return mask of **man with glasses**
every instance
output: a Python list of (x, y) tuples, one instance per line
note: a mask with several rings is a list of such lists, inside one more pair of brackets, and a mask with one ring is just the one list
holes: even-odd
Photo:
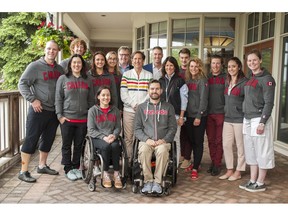
[(126, 71), (133, 69), (133, 66), (131, 65), (130, 54), (130, 50), (128, 46), (121, 46), (118, 50), (119, 67), (121, 74), (122, 74)]

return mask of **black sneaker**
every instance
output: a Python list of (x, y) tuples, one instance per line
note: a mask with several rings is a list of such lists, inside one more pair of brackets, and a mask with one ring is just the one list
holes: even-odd
[(220, 167), (213, 166), (215, 167), (212, 168), (211, 175), (214, 176), (218, 176), (219, 175), (221, 170), (220, 171)]
[(38, 167), (37, 168), (37, 173), (44, 174), (54, 175), (58, 175), (60, 173), (58, 172), (57, 171), (52, 169), (48, 166), (47, 165), (41, 169)]
[(32, 177), (30, 173), (27, 171), (26, 171), (22, 173), (19, 173), (18, 178), (19, 179), (26, 182), (31, 183), (37, 182), (36, 181), (36, 179)]
[(207, 171), (207, 173), (211, 173), (213, 169), (214, 165), (212, 163)]
[(255, 183), (251, 185), (250, 185), (245, 188), (246, 191), (253, 192), (262, 192), (266, 190), (266, 185), (264, 184), (260, 186), (256, 183)]
[(256, 183), (254, 183), (249, 180), (249, 181), (240, 185), (239, 186), (240, 189), (242, 189), (246, 190), (246, 188), (254, 184)]

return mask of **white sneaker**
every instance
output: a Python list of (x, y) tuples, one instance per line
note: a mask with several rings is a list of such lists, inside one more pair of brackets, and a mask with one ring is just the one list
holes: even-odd
[(71, 170), (66, 174), (65, 175), (69, 180), (74, 181), (78, 179), (73, 170)]
[(71, 171), (73, 171), (77, 178), (78, 179), (82, 179), (82, 171), (78, 169), (74, 169)]

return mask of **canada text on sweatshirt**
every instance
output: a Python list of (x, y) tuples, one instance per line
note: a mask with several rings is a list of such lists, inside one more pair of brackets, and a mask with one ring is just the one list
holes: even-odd
[(81, 77), (81, 76), (77, 78), (71, 74), (68, 78), (66, 75), (62, 75), (57, 81), (56, 92), (56, 97), (55, 102), (57, 118), (65, 117), (71, 120), (83, 120), (87, 121), (87, 114), (90, 107), (94, 105), (94, 95), (92, 83), (89, 77), (85, 79)]
[(62, 67), (55, 62), (54, 61), (54, 65), (50, 65), (45, 61), (43, 57), (29, 64), (24, 72), (21, 77), (19, 81), (18, 87), (21, 94), (25, 99), (31, 103), (36, 99), (40, 101), (42, 106), (44, 110), (51, 111), (55, 111), (55, 99), (56, 83), (58, 79), (64, 72)]
[(149, 139), (152, 139), (156, 141), (160, 139), (164, 139), (168, 143), (172, 143), (177, 129), (177, 125), (175, 116), (175, 112), (173, 107), (169, 102), (162, 101), (157, 104), (152, 104), (149, 99), (147, 101), (139, 105), (135, 116), (134, 125), (134, 129), (135, 135), (140, 141), (145, 142)]
[(112, 134), (117, 138), (118, 138), (121, 130), (121, 119), (120, 112), (118, 108), (114, 106), (110, 106), (108, 113), (104, 113), (99, 106), (100, 105), (94, 105), (89, 109), (88, 114), (88, 121), (87, 125), (88, 129), (88, 135), (92, 137), (93, 138), (97, 138), (102, 139), (110, 134)]

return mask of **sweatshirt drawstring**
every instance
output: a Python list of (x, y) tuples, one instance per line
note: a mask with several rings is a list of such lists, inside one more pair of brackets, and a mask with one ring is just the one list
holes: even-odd
[(149, 101), (147, 101), (146, 111), (145, 120), (144, 121), (146, 122), (148, 118), (148, 113), (149, 109), (148, 111)]
[(157, 121), (159, 122), (160, 115), (161, 103), (160, 101), (158, 112)]

